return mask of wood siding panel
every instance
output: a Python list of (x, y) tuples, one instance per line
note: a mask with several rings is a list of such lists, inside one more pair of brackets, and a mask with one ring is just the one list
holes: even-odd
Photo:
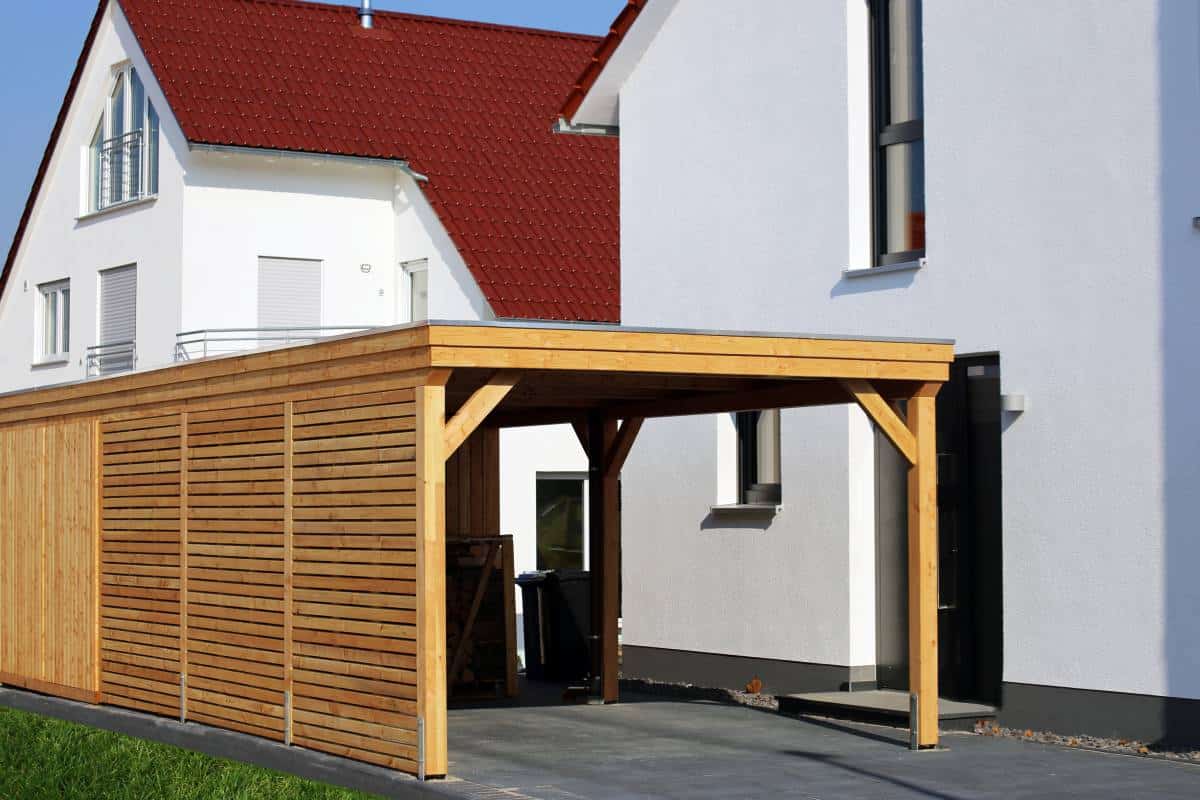
[(96, 699), (96, 543), (94, 519), (96, 496), (94, 422), (85, 420), (31, 425), (0, 430), (0, 573), (0, 682), (72, 697)]
[[(100, 427), (102, 487), (100, 505), (101, 531), (101, 674), (103, 702), (162, 715), (180, 715), (181, 635), (181, 414), (169, 414), (116, 423), (103, 422)], [(132, 484), (131, 474), (141, 476)]]
[[(285, 739), (285, 695), (283, 657), (285, 646), (285, 613), (281, 598), (284, 591), (285, 549), (281, 535), (285, 514), (284, 482), (269, 476), (251, 474), (263, 457), (285, 463), (285, 405), (277, 403), (236, 409), (188, 413), (186, 469), (187, 512), (186, 639), (187, 717), (205, 718), (216, 724), (277, 740)], [(227, 646), (236, 635), (243, 646), (230, 651)], [(270, 656), (270, 667), (263, 669), (263, 655)]]
[(302, 746), (411, 772), (417, 769), (416, 595), (415, 485), (413, 455), (415, 420), (414, 391), (406, 390), (294, 403), (292, 419), (295, 460), (292, 473), (294, 514), (291, 615), (293, 642), (291, 664), (293, 715), (292, 741)]

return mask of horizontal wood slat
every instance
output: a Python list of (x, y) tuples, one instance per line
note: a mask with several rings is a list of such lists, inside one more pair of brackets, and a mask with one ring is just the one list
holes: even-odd
[[(104, 702), (157, 714), (179, 715), (181, 614), (180, 601), (181, 559), (181, 415), (168, 415), (101, 423), (101, 571), (104, 587), (101, 600), (102, 697)], [(145, 476), (130, 484), (128, 474)]]
[(416, 648), (414, 443), (415, 413), (414, 392), (402, 391), (295, 404), (293, 616), (293, 672), (294, 740), (307, 747), (411, 771), (416, 760), (416, 678), (412, 656)]

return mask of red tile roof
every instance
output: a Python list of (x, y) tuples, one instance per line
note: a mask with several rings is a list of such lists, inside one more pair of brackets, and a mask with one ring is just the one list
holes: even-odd
[(552, 133), (562, 95), (600, 40), (594, 37), (377, 11), (373, 31), (361, 28), (356, 7), (286, 0), (118, 0), (188, 142), (403, 160), (430, 179), (421, 187), (498, 317), (619, 322), (618, 153), (615, 140)]
[(628, 0), (626, 5), (611, 24), (609, 33), (599, 44), (587, 65), (575, 81), (573, 89), (560, 109), (560, 116), (570, 121), (578, 111), (583, 101), (649, 0)]

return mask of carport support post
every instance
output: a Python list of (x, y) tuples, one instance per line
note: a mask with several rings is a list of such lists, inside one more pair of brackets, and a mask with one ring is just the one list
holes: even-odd
[(937, 623), (938, 550), (936, 419), (936, 395), (941, 384), (926, 384), (908, 401), (907, 424), (915, 440), (915, 460), (908, 472), (909, 531), (908, 536), (908, 579), (910, 691), (916, 698), (916, 715), (909, 723), (915, 728), (917, 748), (929, 748), (938, 745), (938, 638)]
[(617, 420), (594, 414), (588, 417), (589, 493), (589, 553), (591, 580), (592, 664), (600, 679), (599, 694), (604, 703), (613, 703), (619, 700), (618, 663), (618, 636), (620, 561), (620, 530), (618, 488), (619, 470), (605, 469), (617, 437)]
[(418, 738), (418, 774), (421, 778), (445, 776), (448, 768), (445, 552), (445, 383), (450, 373), (434, 372), (429, 377), (426, 384), (415, 388), (416, 436), (416, 488), (417, 638), (416, 647)]

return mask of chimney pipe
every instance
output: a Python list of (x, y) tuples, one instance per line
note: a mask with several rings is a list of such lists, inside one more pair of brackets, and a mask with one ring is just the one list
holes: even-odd
[(361, 0), (361, 7), (358, 13), (361, 25), (365, 29), (373, 29), (373, 13), (371, 7), (371, 0)]

